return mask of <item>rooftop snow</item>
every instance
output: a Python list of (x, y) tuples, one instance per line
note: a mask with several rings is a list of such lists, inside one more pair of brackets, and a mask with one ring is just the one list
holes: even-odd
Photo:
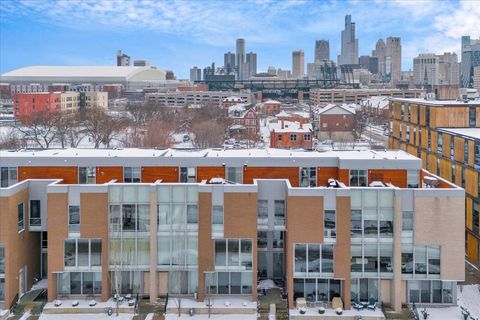
[(419, 98), (392, 98), (392, 101), (396, 101), (403, 102), (420, 104), (434, 106), (459, 106), (480, 105), (480, 100), (468, 100), (468, 102), (464, 102), (461, 100), (427, 100)]
[[(301, 125), (299, 122), (293, 121), (281, 120), (277, 122), (269, 122), (268, 125), (269, 131), (282, 132), (294, 132), (307, 133), (312, 132), (312, 125), (310, 124), (305, 124)], [(283, 123), (283, 129), (282, 126), (282, 121)]]
[(439, 131), (441, 131), (455, 135), (457, 135), (475, 139), (480, 141), (480, 128), (438, 128)]
[(27, 67), (21, 68), (0, 75), (6, 82), (11, 78), (34, 77), (38, 78), (51, 77), (56, 77), (61, 78), (65, 77), (70, 78), (75, 78), (77, 77), (82, 78), (103, 77), (101, 78), (110, 77), (114, 77), (127, 78), (140, 71), (149, 70), (162, 70), (157, 69), (153, 69), (150, 67), (144, 67), (124, 66), (120, 67), (114, 66), (31, 66)]

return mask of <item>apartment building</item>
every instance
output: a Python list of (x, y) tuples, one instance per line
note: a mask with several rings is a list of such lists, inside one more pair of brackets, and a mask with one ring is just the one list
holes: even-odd
[[(360, 108), (360, 106), (356, 104), (329, 104), (321, 108), (315, 109), (313, 112), (315, 122), (318, 127), (319, 135), (322, 138), (326, 138), (325, 137), (334, 133), (351, 133), (354, 128), (354, 121), (356, 110)], [(332, 138), (331, 136), (328, 138)]]
[(280, 119), (278, 120), (271, 120), (268, 124), (268, 129), (270, 133), (270, 148), (293, 149), (302, 149), (311, 150), (313, 147), (313, 134), (312, 125), (308, 123)]
[[(255, 301), (257, 280), (270, 278), (284, 281), (290, 304), (293, 308), (296, 298), (303, 297), (309, 301), (329, 301), (340, 296), (348, 310), (352, 299), (367, 300), (371, 298), (391, 304), (396, 311), (404, 302), (456, 304), (456, 282), (464, 280), (464, 190), (423, 170), (421, 160), (403, 151), (373, 151), (307, 152), (275, 149), (249, 150), (156, 150), (140, 149), (106, 150), (65, 149), (37, 151), (0, 151), (1, 182), (0, 195), (0, 300), (6, 307), (32, 284), (33, 276), (40, 272), (48, 275), (48, 300), (67, 298), (92, 298), (107, 300), (114, 292), (139, 294), (155, 301), (159, 295), (196, 294), (200, 302), (208, 295), (242, 295)], [(40, 252), (41, 244), (48, 241), (47, 250)], [(425, 186), (433, 181), (438, 182), (435, 188)]]
[(246, 138), (254, 139), (258, 136), (259, 132), (259, 121), (256, 110), (248, 104), (237, 104), (229, 107), (228, 110), (228, 117), (229, 131), (238, 133), (242, 136)]
[(417, 99), (393, 99), (390, 105), (390, 109), (392, 113), (392, 128), (389, 140), (389, 147), (395, 149), (401, 149), (421, 158), (423, 168), (440, 176), (448, 181), (465, 188), (466, 194), (465, 205), (466, 233), (465, 238), (467, 257), (473, 264), (480, 265), (479, 254), (479, 243), (480, 239), (479, 226), (480, 156), (480, 101), (444, 101)]
[[(225, 91), (182, 91), (184, 92), (177, 91), (172, 92), (167, 92), (145, 93), (145, 99), (147, 102), (151, 102), (171, 107), (184, 107), (190, 105), (211, 104), (220, 106), (225, 99), (235, 96), (241, 99), (242, 103), (252, 103), (252, 94), (248, 92), (241, 93), (243, 92), (236, 93)], [(223, 107), (227, 108), (229, 107), (225, 106)], [(239, 103), (238, 101), (234, 103)]]
[(310, 102), (312, 105), (323, 106), (333, 103), (338, 104), (344, 103), (349, 104), (354, 103), (358, 104), (363, 100), (375, 96), (384, 96), (402, 98), (418, 98), (425, 91), (420, 89), (408, 89), (404, 90), (396, 89), (312, 89), (310, 92)]

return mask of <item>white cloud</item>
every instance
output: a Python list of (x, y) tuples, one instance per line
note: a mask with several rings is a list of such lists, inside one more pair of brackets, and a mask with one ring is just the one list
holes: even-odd
[(473, 37), (480, 37), (480, 2), (464, 0), (460, 2), (460, 6), (453, 11), (438, 15), (435, 19), (435, 23), (434, 25), (436, 29), (446, 36), (453, 38), (459, 38), (464, 35), (469, 35)]

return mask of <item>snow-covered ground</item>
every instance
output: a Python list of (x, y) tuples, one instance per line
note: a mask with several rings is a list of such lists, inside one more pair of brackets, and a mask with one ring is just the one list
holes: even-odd
[(118, 317), (114, 314), (111, 317), (106, 314), (98, 313), (92, 314), (42, 314), (38, 320), (89, 320), (93, 319), (98, 320), (113, 320), (111, 319), (120, 320), (132, 320), (134, 316), (133, 314), (122, 314), (120, 313)]
[(250, 315), (218, 315), (212, 314), (209, 318), (208, 314), (204, 314), (191, 316), (187, 314), (181, 314), (180, 317), (176, 314), (168, 314), (166, 315), (165, 316), (165, 320), (186, 319), (186, 318), (190, 319), (199, 320), (212, 320), (210, 319), (217, 320), (254, 320), (258, 319), (256, 314)]
[[(181, 133), (175, 133), (172, 135), (173, 143), (172, 147), (175, 148), (194, 148), (192, 139), (194, 138), (193, 135), (193, 134), (187, 132), (183, 132)], [(190, 139), (186, 141), (184, 141), (184, 136), (186, 136), (186, 135), (190, 137)]]

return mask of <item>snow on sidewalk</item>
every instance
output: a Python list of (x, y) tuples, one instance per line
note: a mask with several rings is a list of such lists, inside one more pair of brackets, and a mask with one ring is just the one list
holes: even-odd
[(458, 286), (457, 289), (458, 306), (462, 306), (468, 310), (473, 318), (480, 318), (480, 285), (477, 284), (473, 285), (468, 285)]

